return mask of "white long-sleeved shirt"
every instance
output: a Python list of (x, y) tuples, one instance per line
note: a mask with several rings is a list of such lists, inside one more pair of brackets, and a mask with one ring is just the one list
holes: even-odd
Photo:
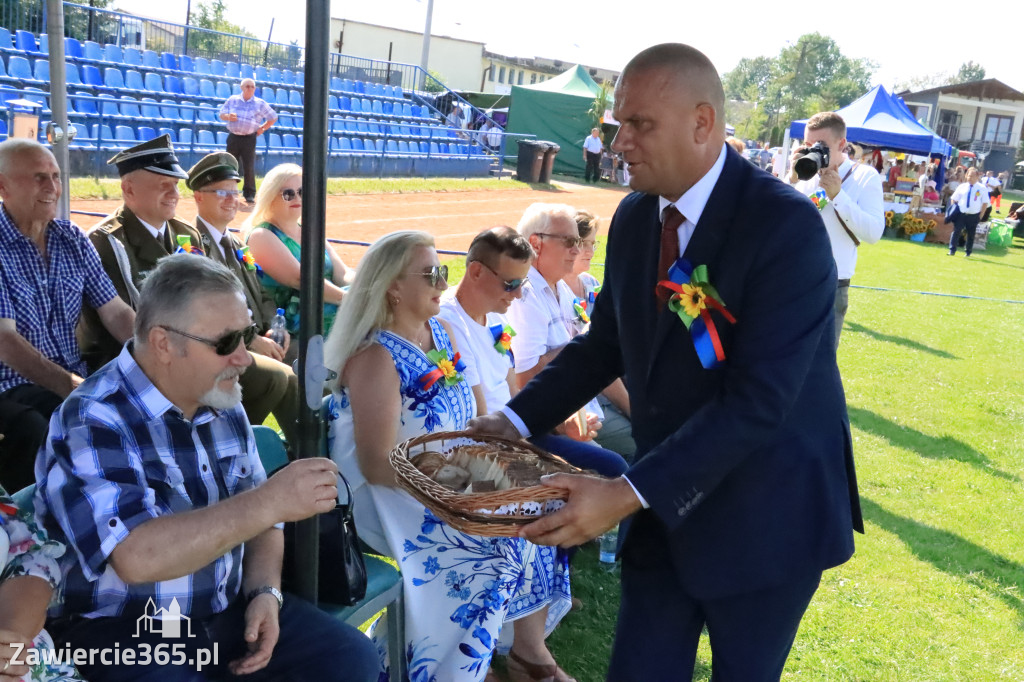
[[(840, 223), (837, 214), (841, 217), (851, 232), (863, 243), (875, 243), (881, 238), (885, 225), (881, 176), (870, 166), (863, 164), (854, 165), (847, 157), (838, 168), (839, 178), (844, 178), (853, 166), (853, 171), (843, 183), (841, 190), (821, 212), (831, 244), (839, 279), (850, 279), (854, 275), (857, 256), (857, 247)], [(803, 194), (811, 196), (819, 187), (819, 176), (809, 180), (799, 181), (792, 186)]]

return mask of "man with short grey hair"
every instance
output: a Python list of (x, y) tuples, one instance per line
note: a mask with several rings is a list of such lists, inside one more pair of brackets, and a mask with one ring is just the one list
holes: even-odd
[(277, 121), (277, 115), (266, 101), (255, 96), (256, 82), (251, 78), (244, 78), (241, 83), (241, 94), (232, 95), (220, 106), (219, 119), (227, 123), (228, 133), (226, 151), (236, 157), (244, 175), (243, 196), (248, 208), (254, 204), (256, 191), (255, 176), (255, 166), (256, 148), (258, 137), (269, 129)]
[(0, 265), (0, 434), (6, 435), (0, 443), (0, 482), (10, 491), (32, 484), (35, 455), (44, 438), (51, 413), (88, 373), (75, 334), (84, 302), (97, 310), (97, 323), (118, 342), (124, 342), (130, 336), (135, 313), (118, 298), (94, 248), (75, 224), (55, 217), (62, 188), (60, 170), (52, 153), (38, 142), (25, 139), (10, 139), (0, 144)]
[[(289, 463), (268, 480), (257, 453), (254, 435), (242, 408), (238, 378), (252, 362), (243, 342), (255, 334), (239, 281), (224, 265), (184, 253), (162, 258), (141, 288), (133, 340), (125, 345), (119, 356), (75, 389), (54, 418), (47, 442), (37, 462), (36, 510), (51, 534), (73, 548), (62, 557), (62, 594), (49, 630), (57, 642), (74, 650), (121, 647), (121, 657), (78, 666), (85, 678), (96, 681), (149, 680), (192, 682), (254, 674), (250, 679), (376, 680), (378, 664), (375, 648), (362, 633), (308, 604), (280, 592), (284, 542), (281, 523), (302, 520), (335, 507), (337, 466), (327, 458), (311, 458)], [(161, 614), (180, 622), (179, 633), (145, 625)], [(161, 646), (175, 654), (161, 665), (142, 654)]]

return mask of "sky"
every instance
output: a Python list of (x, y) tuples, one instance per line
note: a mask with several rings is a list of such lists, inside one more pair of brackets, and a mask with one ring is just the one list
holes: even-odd
[[(684, 42), (702, 50), (724, 74), (745, 57), (772, 56), (805, 33), (819, 32), (834, 39), (847, 57), (871, 59), (879, 64), (872, 83), (892, 88), (895, 83), (917, 76), (956, 71), (969, 59), (985, 67), (987, 77), (996, 78), (1024, 92), (1024, 58), (1012, 28), (1024, 26), (1024, 1), (997, 2), (997, 9), (971, 12), (970, 20), (981, 24), (966, 31), (956, 19), (958, 5), (899, 3), (888, 0), (860, 0), (851, 2), (846, 16), (818, 10), (784, 17), (766, 16), (767, 8), (784, 5), (757, 0), (731, 0), (725, 3), (686, 3), (675, 0), (628, 0), (614, 3), (603, 0), (514, 0), (510, 3), (472, 3), (461, 0), (434, 0), (432, 33), (486, 43), (487, 50), (510, 56), (525, 57), (541, 56), (620, 71), (631, 56), (648, 46), (663, 42)], [(227, 19), (265, 38), (274, 19), (273, 41), (305, 43), (305, 3), (276, 0), (225, 0)], [(331, 16), (422, 32), (425, 24), (428, 0), (331, 0)], [(150, 17), (184, 23), (187, 0), (116, 0), (112, 6)]]

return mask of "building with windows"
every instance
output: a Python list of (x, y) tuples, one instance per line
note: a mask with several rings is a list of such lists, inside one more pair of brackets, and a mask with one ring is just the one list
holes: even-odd
[[(482, 73), (481, 92), (507, 95), (511, 93), (511, 87), (515, 85), (519, 86), (532, 85), (543, 82), (564, 72), (575, 64), (541, 57), (525, 58), (506, 56), (484, 50), (482, 61)], [(607, 83), (613, 85), (620, 72), (613, 70), (584, 66), (588, 73), (599, 84)]]
[(982, 169), (995, 171), (1012, 170), (1021, 138), (1024, 121), (1024, 94), (994, 78), (938, 87), (916, 92), (899, 93), (916, 118), (955, 146), (975, 152), (983, 160)]

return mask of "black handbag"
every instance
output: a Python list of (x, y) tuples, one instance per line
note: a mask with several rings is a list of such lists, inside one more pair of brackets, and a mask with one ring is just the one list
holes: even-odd
[[(338, 473), (339, 479), (344, 485), (347, 495), (347, 503), (338, 502), (333, 509), (318, 516), (319, 532), (318, 597), (320, 601), (336, 605), (353, 606), (365, 597), (367, 586), (367, 574), (353, 517), (353, 499), (351, 489), (345, 477)], [(294, 524), (287, 524), (286, 530), (285, 575), (282, 581), (287, 585), (293, 581), (292, 562), (286, 558), (291, 557), (294, 544)]]

